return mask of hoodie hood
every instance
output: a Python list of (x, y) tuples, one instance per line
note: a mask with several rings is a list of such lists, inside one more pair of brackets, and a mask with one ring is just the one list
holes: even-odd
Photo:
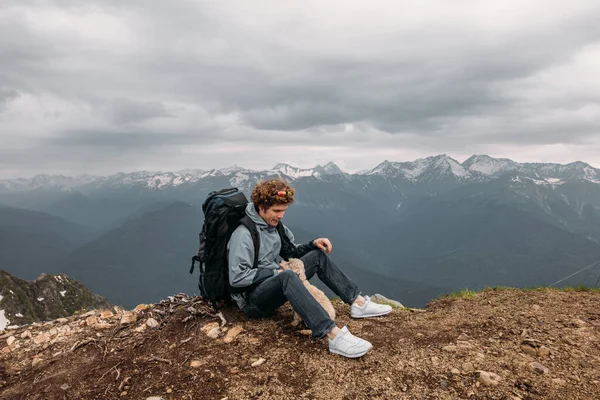
[(266, 223), (258, 213), (254, 204), (255, 203), (249, 202), (246, 207), (246, 213), (255, 224), (259, 227), (263, 229), (268, 229), (273, 228), (275, 229), (277, 227), (272, 227)]

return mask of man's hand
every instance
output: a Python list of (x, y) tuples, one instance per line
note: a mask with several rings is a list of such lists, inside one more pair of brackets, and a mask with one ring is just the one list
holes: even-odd
[(328, 254), (331, 253), (332, 249), (332, 245), (328, 238), (318, 238), (313, 241), (313, 244)]
[(282, 260), (279, 265), (279, 267), (276, 271), (278, 272), (276, 273), (280, 273), (284, 271), (285, 269), (283, 267), (284, 260)]

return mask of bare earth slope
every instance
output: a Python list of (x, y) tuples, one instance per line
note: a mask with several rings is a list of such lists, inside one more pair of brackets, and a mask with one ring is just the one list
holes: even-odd
[(11, 330), (0, 336), (0, 399), (145, 399), (154, 397), (165, 399), (367, 399), (600, 399), (600, 294), (591, 292), (564, 292), (546, 289), (526, 291), (507, 289), (489, 289), (471, 298), (446, 299), (432, 302), (424, 313), (397, 309), (390, 315), (379, 319), (351, 320), (348, 305), (336, 302), (339, 326), (348, 325), (351, 331), (371, 341), (375, 348), (359, 360), (350, 360), (328, 353), (325, 341), (313, 341), (289, 326), (293, 316), (287, 305), (270, 320), (249, 320), (234, 309), (223, 309), (224, 321), (200, 299), (179, 295), (132, 312), (120, 310), (104, 311)]

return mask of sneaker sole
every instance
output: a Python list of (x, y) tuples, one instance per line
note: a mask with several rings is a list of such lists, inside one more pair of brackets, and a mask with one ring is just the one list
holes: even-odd
[(363, 356), (369, 351), (373, 348), (371, 346), (369, 349), (361, 353), (355, 354), (350, 355), (350, 354), (343, 353), (334, 349), (329, 349), (330, 352), (347, 358), (358, 358)]
[(389, 310), (389, 311), (381, 313), (373, 314), (364, 314), (359, 316), (355, 316), (351, 314), (351, 317), (354, 318), (358, 319), (361, 318), (366, 318), (382, 316), (386, 315), (392, 312), (392, 310)]

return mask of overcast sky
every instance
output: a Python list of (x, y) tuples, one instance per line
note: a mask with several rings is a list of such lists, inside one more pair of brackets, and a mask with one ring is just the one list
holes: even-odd
[(0, 5), (0, 178), (25, 177), (39, 173), (94, 174), (148, 170), (210, 169), (236, 164), (251, 168), (266, 168), (284, 161), (303, 168), (333, 160), (348, 172), (373, 167), (384, 160), (403, 161), (445, 153), (461, 162), (472, 154), (486, 154), (520, 161), (569, 162), (580, 160), (600, 168), (600, 0), (514, 1), (443, 0), (439, 1), (327, 1), (57, 0), (53, 1), (1, 0)]

